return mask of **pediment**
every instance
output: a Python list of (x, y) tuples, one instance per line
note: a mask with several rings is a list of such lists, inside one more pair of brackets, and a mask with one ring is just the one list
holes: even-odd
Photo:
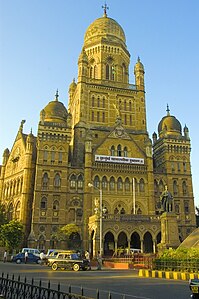
[(121, 125), (117, 125), (114, 129), (109, 135), (108, 138), (114, 138), (119, 139), (117, 138), (122, 139), (131, 140), (131, 138), (127, 132), (126, 132), (125, 128)]

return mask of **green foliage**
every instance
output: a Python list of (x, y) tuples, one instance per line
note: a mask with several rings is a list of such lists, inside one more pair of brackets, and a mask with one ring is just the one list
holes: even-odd
[(6, 223), (8, 223), (6, 216), (6, 212), (5, 207), (0, 201), (0, 226)]
[(176, 249), (169, 249), (164, 251), (159, 257), (160, 260), (180, 260), (195, 259), (199, 259), (199, 249), (195, 248), (180, 248)]
[(23, 226), (20, 221), (14, 220), (13, 220), (8, 223), (4, 224), (0, 226), (0, 238), (5, 245), (8, 250), (11, 251), (15, 249), (18, 249), (21, 243), (21, 241), (23, 237)]
[(59, 241), (69, 241), (71, 235), (73, 235), (77, 233), (79, 233), (79, 227), (77, 225), (73, 224), (68, 224), (62, 227), (53, 235), (54, 239), (58, 240)]

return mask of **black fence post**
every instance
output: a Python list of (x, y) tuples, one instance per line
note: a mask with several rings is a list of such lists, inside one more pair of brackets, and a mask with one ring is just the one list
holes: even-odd
[(96, 299), (99, 299), (99, 289), (97, 289), (96, 292)]

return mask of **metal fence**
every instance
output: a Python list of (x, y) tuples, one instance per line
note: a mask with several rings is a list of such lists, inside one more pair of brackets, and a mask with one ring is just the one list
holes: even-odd
[(192, 273), (198, 273), (199, 271), (199, 261), (198, 259), (186, 260), (171, 260), (155, 259), (153, 262), (153, 269), (157, 270), (168, 271), (189, 272)]
[(134, 296), (114, 292), (110, 292), (102, 290), (97, 290), (75, 286), (67, 286), (68, 292), (61, 291), (61, 287), (59, 282), (56, 290), (51, 288), (51, 284), (50, 281), (45, 283), (45, 287), (41, 280), (36, 286), (34, 279), (32, 279), (29, 283), (25, 277), (23, 281), (19, 275), (16, 280), (13, 274), (11, 277), (2, 273), (2, 275), (0, 278), (0, 299), (114, 299), (131, 299), (136, 297)]

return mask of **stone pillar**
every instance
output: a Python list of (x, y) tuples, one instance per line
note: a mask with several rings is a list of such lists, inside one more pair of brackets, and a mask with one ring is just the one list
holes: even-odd
[(141, 251), (143, 254), (144, 250), (144, 244), (143, 239), (140, 239), (141, 247)]
[(180, 245), (179, 234), (178, 230), (177, 217), (173, 212), (165, 212), (160, 216), (161, 224), (161, 243), (157, 245), (159, 250), (163, 250), (169, 248), (169, 247), (176, 248)]

